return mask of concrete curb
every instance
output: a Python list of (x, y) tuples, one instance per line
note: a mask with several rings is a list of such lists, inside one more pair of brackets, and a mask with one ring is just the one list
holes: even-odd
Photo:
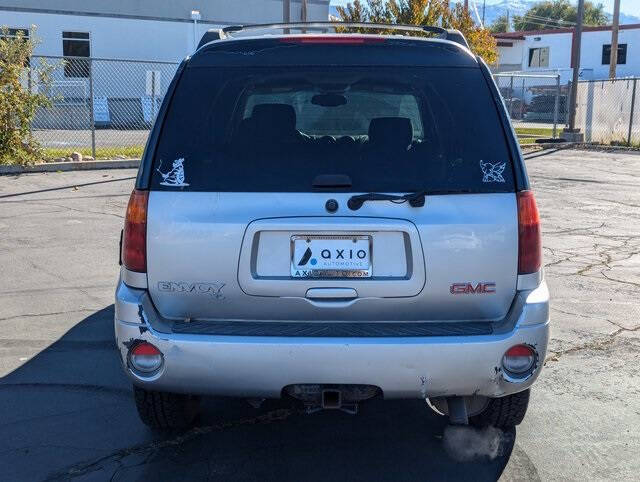
[(125, 160), (103, 160), (91, 161), (69, 162), (56, 162), (37, 164), (28, 166), (14, 165), (0, 165), (0, 175), (31, 173), (68, 171), (85, 170), (116, 169), (138, 168), (140, 164), (140, 159), (127, 159)]

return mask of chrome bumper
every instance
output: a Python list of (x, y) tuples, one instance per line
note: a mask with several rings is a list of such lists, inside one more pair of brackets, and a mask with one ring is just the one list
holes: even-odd
[[(171, 333), (152, 305), (145, 290), (131, 288), (120, 281), (116, 292), (115, 315), (115, 332), (125, 371), (136, 385), (149, 389), (172, 392), (266, 398), (280, 398), (283, 387), (293, 384), (309, 383), (324, 384), (365, 384), (379, 387), (386, 398), (415, 398), (476, 395), (498, 397), (521, 391), (531, 386), (541, 371), (549, 337), (549, 292), (543, 280), (537, 289), (519, 292), (514, 306), (518, 307), (509, 326), (496, 329), (493, 334), (466, 336), (331, 338), (252, 336), (230, 336)], [(159, 372), (150, 377), (143, 377), (129, 369), (127, 362), (128, 347), (139, 341), (151, 342), (164, 353), (164, 363)], [(506, 350), (517, 344), (528, 344), (537, 350), (538, 360), (532, 373), (524, 379), (513, 379), (501, 369), (501, 359)]]

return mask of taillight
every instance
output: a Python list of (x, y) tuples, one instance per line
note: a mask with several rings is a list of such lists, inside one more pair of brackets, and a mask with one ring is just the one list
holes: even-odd
[(148, 191), (144, 191), (134, 190), (131, 194), (127, 208), (125, 222), (122, 250), (122, 258), (124, 266), (131, 271), (146, 272), (146, 229), (148, 197)]
[(541, 267), (542, 253), (540, 225), (539, 214), (534, 196), (531, 191), (522, 191), (517, 193), (518, 215), (519, 250), (518, 259), (518, 274), (530, 274), (538, 271)]
[(288, 36), (280, 38), (280, 42), (287, 43), (318, 44), (376, 44), (383, 43), (387, 40), (385, 38), (357, 36), (353, 35), (347, 36), (341, 36), (329, 35), (325, 36), (319, 35), (314, 35), (312, 36)]

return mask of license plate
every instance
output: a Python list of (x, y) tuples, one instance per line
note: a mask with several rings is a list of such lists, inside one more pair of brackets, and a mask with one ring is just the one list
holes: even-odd
[(312, 278), (316, 277), (335, 278), (371, 277), (372, 273), (371, 266), (372, 238), (366, 235), (344, 235), (337, 236), (297, 235), (291, 237), (291, 276), (297, 278)]

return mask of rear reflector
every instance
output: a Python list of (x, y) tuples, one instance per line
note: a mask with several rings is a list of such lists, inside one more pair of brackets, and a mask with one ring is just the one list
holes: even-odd
[(542, 254), (540, 224), (539, 214), (534, 196), (531, 191), (522, 191), (517, 193), (518, 213), (519, 249), (518, 268), (518, 274), (528, 274), (537, 272), (541, 268)]
[(147, 356), (160, 354), (160, 351), (153, 345), (149, 343), (144, 342), (137, 345), (131, 351), (133, 355), (145, 355)]
[(124, 232), (122, 247), (122, 258), (124, 266), (131, 271), (142, 272), (146, 272), (146, 223), (147, 219), (148, 191), (144, 191), (134, 190), (130, 197), (126, 213)]
[(520, 375), (527, 373), (533, 366), (535, 359), (535, 353), (533, 349), (526, 345), (517, 345), (512, 347), (504, 354), (502, 362), (504, 370), (513, 374)]
[(336, 36), (319, 36), (289, 36), (280, 38), (280, 41), (284, 43), (320, 44), (377, 44), (384, 43), (387, 39), (374, 37), (350, 36), (346, 37)]
[(152, 344), (145, 342), (137, 344), (129, 351), (129, 361), (131, 366), (136, 370), (140, 372), (147, 373), (155, 372), (157, 370), (162, 366), (163, 360), (162, 352)]

